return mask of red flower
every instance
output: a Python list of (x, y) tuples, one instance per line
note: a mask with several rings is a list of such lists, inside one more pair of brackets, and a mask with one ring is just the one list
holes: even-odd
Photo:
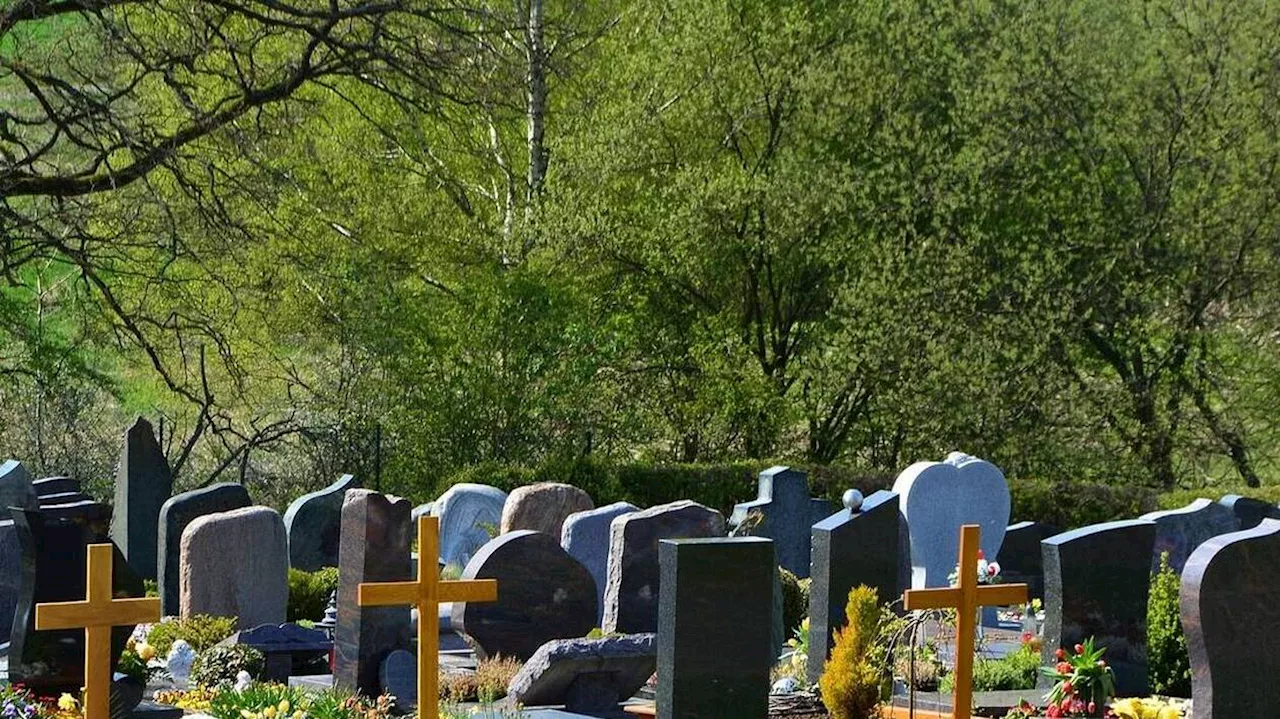
[(1063, 715), (1061, 711), (1058, 706), (1054, 705), (1050, 705), (1046, 710), (1046, 716), (1050, 719), (1060, 719)]
[(1068, 695), (1072, 694), (1074, 688), (1071, 682), (1068, 680), (1063, 683), (1062, 688), (1063, 692)]
[(1059, 661), (1065, 660), (1066, 656), (1065, 652), (1062, 648), (1058, 648), (1055, 652), (1055, 658)]
[(978, 559), (985, 559), (985, 554), (983, 550), (979, 548), (977, 555)]
[(1097, 710), (1096, 702), (1090, 701), (1087, 706), (1087, 712), (1091, 715), (1095, 714)]
[(1073, 673), (1073, 669), (1070, 663), (1063, 661), (1057, 664), (1055, 668), (1058, 673), (1064, 675), (1070, 675)]
[(1082, 644), (1076, 644), (1074, 647), (1074, 654), (1083, 654), (1084, 648)]

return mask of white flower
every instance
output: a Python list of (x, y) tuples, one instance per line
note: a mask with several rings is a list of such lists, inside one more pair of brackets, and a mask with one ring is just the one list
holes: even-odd
[(246, 671), (241, 670), (237, 675), (234, 687), (236, 692), (242, 692), (249, 687), (252, 682), (252, 676)]

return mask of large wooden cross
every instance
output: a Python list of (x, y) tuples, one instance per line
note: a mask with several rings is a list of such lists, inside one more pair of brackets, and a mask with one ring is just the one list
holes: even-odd
[(109, 696), (112, 672), (111, 631), (113, 626), (157, 622), (161, 617), (160, 600), (156, 598), (113, 599), (113, 544), (94, 544), (87, 547), (86, 600), (36, 604), (35, 621), (37, 631), (85, 628), (85, 684), (82, 699), (86, 719), (110, 719)]
[(964, 525), (961, 529), (959, 553), (959, 586), (945, 589), (907, 590), (904, 595), (904, 608), (909, 611), (928, 609), (955, 608), (957, 612), (957, 632), (954, 680), (953, 719), (970, 719), (972, 705), (972, 679), (977, 611), (982, 606), (1005, 606), (1027, 602), (1028, 589), (1026, 584), (1009, 584), (979, 585), (977, 575), (980, 529), (979, 525)]
[(380, 583), (361, 583), (358, 588), (358, 605), (363, 606), (387, 606), (412, 605), (418, 609), (417, 678), (418, 700), (418, 716), (435, 718), (438, 714), (438, 676), (437, 672), (439, 632), (437, 618), (437, 603), (462, 601), (485, 602), (497, 600), (497, 580), (440, 581), (438, 565), (438, 517), (421, 516), (418, 523), (418, 577), (416, 581)]

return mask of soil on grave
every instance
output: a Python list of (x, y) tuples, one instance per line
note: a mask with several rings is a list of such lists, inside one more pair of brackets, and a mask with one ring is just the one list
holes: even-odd
[(816, 694), (803, 692), (783, 695), (769, 695), (769, 719), (830, 719), (829, 714)]

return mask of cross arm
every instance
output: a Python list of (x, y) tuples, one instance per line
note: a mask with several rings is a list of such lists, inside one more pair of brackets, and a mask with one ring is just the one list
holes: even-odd
[(361, 606), (384, 606), (413, 605), (418, 603), (419, 593), (418, 583), (413, 581), (403, 582), (373, 583), (363, 583), (358, 586), (357, 604)]
[(979, 604), (987, 606), (1005, 606), (1017, 604), (1025, 604), (1028, 600), (1028, 586), (1024, 584), (997, 584), (981, 586), (977, 590)]
[(439, 602), (491, 602), (497, 600), (497, 581), (493, 579), (486, 579), (482, 580), (452, 581), (441, 582), (438, 586)]
[(932, 609), (954, 608), (960, 604), (962, 596), (958, 587), (948, 589), (933, 589), (909, 590), (904, 593), (904, 608), (908, 611)]
[(111, 626), (155, 622), (160, 618), (160, 601), (155, 598), (112, 599), (109, 603), (93, 603), (86, 601), (44, 603), (36, 606), (36, 629), (40, 631), (48, 630), (82, 628), (88, 626)]

